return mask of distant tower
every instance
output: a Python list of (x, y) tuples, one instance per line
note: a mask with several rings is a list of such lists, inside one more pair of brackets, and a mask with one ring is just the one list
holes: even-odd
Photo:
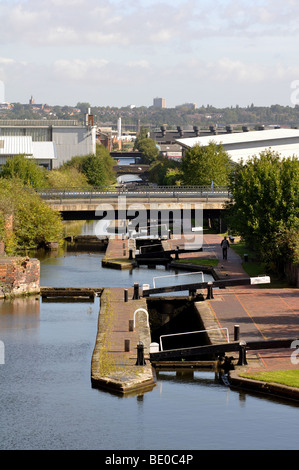
[(32, 105), (36, 104), (35, 103), (35, 99), (34, 101), (33, 97), (32, 95), (29, 101), (29, 104)]
[(121, 117), (119, 117), (117, 123), (118, 138), (121, 138), (122, 129), (121, 128)]
[(165, 98), (154, 98), (153, 102), (153, 106), (157, 108), (166, 108), (166, 102)]

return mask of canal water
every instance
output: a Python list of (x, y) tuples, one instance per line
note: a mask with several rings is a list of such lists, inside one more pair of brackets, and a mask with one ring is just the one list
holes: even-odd
[[(30, 449), (125, 450), (147, 450), (298, 449), (299, 407), (236, 391), (219, 384), (213, 371), (196, 371), (192, 373), (160, 372), (157, 377), (157, 385), (152, 391), (145, 394), (121, 397), (90, 387), (90, 364), (96, 337), (100, 298), (93, 303), (63, 303), (43, 302), (35, 297), (0, 302), (0, 339), (5, 347), (5, 359), (0, 366), (0, 450)], [(144, 268), (135, 271), (115, 271), (101, 268), (101, 254), (77, 253), (63, 253), (56, 256), (41, 257), (41, 286), (132, 286), (134, 282), (151, 283), (153, 275), (165, 275), (165, 269), (152, 271)]]

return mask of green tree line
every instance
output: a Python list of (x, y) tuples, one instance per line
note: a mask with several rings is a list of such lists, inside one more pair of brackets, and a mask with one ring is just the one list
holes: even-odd
[[(48, 171), (36, 164), (34, 160), (29, 159), (22, 155), (18, 155), (7, 159), (0, 172), (0, 239), (4, 241), (7, 255), (13, 255), (25, 249), (31, 249), (43, 246), (48, 242), (54, 241), (62, 242), (63, 232), (63, 223), (60, 215), (49, 207), (39, 196), (35, 190), (42, 187), (85, 187), (109, 185), (115, 183), (115, 175), (113, 169), (114, 162), (109, 153), (103, 146), (97, 144), (96, 154), (87, 155), (82, 157), (75, 157), (57, 169)], [(13, 232), (6, 230), (6, 224), (11, 214), (13, 218)]]

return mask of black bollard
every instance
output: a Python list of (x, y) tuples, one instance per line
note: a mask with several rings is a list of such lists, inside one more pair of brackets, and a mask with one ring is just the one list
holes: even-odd
[(234, 341), (239, 341), (240, 332), (240, 328), (239, 325), (235, 325), (234, 328)]
[(246, 352), (246, 343), (245, 341), (241, 341), (239, 344), (239, 359), (237, 365), (247, 365)]
[(213, 293), (213, 286), (211, 282), (208, 282), (207, 292), (207, 296), (206, 299), (212, 299), (214, 298)]
[(128, 289), (124, 289), (124, 302), (128, 302)]
[(138, 300), (139, 298), (139, 283), (134, 283), (134, 289), (133, 300)]
[(137, 358), (136, 365), (141, 366), (146, 364), (145, 360), (144, 359), (144, 346), (142, 342), (140, 340), (139, 343), (137, 345)]

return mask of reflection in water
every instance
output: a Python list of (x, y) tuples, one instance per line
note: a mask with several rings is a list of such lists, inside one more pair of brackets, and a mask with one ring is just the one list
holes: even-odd
[(30, 297), (25, 297), (17, 298), (13, 300), (2, 300), (0, 304), (1, 332), (6, 329), (16, 329), (16, 330), (24, 328), (29, 329), (34, 329), (39, 328), (40, 320), (40, 301), (39, 296), (32, 296)]

